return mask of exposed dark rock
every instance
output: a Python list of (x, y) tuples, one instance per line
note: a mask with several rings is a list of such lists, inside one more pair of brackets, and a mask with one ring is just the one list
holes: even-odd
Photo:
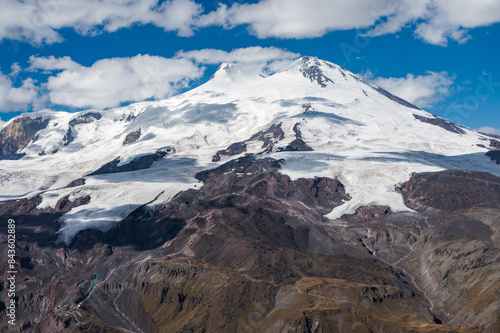
[(340, 67), (339, 66), (338, 70), (343, 77), (345, 81), (347, 81), (347, 77), (345, 73), (346, 71), (344, 68)]
[[(397, 103), (406, 107), (415, 109), (420, 110), (420, 108), (412, 104), (401, 98), (394, 95), (382, 88), (377, 86), (372, 86), (372, 88), (373, 88), (381, 94), (385, 96), (391, 100)], [(367, 95), (365, 91), (365, 95)]]
[(248, 141), (253, 141), (257, 140), (263, 142), (261, 148), (265, 149), (266, 152), (271, 151), (275, 143), (280, 141), (284, 139), (284, 133), (281, 128), (281, 124), (274, 124), (265, 131), (260, 131), (252, 136)]
[(138, 141), (141, 136), (141, 129), (138, 129), (138, 130), (128, 133), (123, 142), (123, 144), (124, 146), (132, 143)]
[(21, 268), (32, 270), (34, 267), (34, 266), (30, 257), (21, 257), (23, 258), (19, 258), (19, 263)]
[(497, 139), (500, 139), (500, 135), (496, 135), (482, 132), (479, 132), (479, 133), (484, 135), (490, 137)]
[[(301, 68), (300, 71), (303, 75), (306, 78), (310, 79), (311, 82), (317, 82), (322, 88), (326, 88), (328, 82), (334, 84), (334, 81), (324, 75), (323, 71), (321, 69), (321, 65), (320, 61), (316, 59), (315, 61), (314, 59), (314, 64), (309, 66), (305, 68), (305, 67)], [(306, 58), (305, 56), (304, 61), (308, 61), (312, 58)]]
[(486, 153), (486, 156), (490, 157), (492, 160), (498, 164), (500, 164), (500, 151), (496, 150), (497, 151), (490, 151)]
[(73, 208), (88, 204), (90, 202), (91, 198), (88, 194), (87, 196), (78, 198), (73, 201), (69, 201), (69, 196), (66, 196), (62, 198), (56, 203), (55, 210), (57, 213), (66, 212), (70, 211)]
[(77, 132), (74, 127), (77, 125), (91, 123), (102, 118), (102, 114), (95, 112), (89, 112), (82, 115), (77, 118), (73, 119), (69, 122), (69, 125), (68, 130), (63, 138), (64, 147), (65, 146), (66, 146), (73, 142), (77, 135)]
[(314, 109), (310, 103), (306, 103), (308, 104), (304, 104), (302, 105), (303, 113), (307, 113), (307, 112), (312, 110), (313, 112), (314, 110)]
[(86, 182), (84, 178), (80, 178), (72, 181), (67, 185), (66, 184), (66, 188), (81, 186), (86, 184)]
[(448, 131), (459, 134), (465, 134), (465, 132), (460, 126), (456, 124), (441, 118), (434, 116), (436, 118), (429, 118), (421, 116), (414, 114), (415, 119), (419, 120), (419, 121), (433, 125), (438, 126)]
[(494, 140), (495, 139), (491, 139), (490, 142), (490, 147), (492, 147), (496, 149), (496, 150), (500, 150), (500, 141)]
[(63, 138), (63, 142), (64, 146), (68, 146), (71, 142), (73, 142), (76, 137), (76, 132), (72, 126), (69, 126), (67, 131), (64, 137)]
[(295, 134), (297, 139), (301, 139), (302, 138), (302, 134), (300, 130), (300, 124), (301, 126), (300, 122), (294, 125), (293, 130)]
[(75, 126), (81, 124), (87, 124), (93, 122), (95, 121), (93, 120), (99, 120), (103, 117), (102, 116), (100, 113), (94, 112), (89, 112), (82, 115), (77, 118), (70, 121), (69, 124), (71, 126)]
[(118, 165), (120, 162), (120, 156), (102, 166), (95, 171), (88, 175), (97, 175), (110, 173), (114, 173), (127, 172), (145, 169), (149, 168), (154, 162), (162, 159), (168, 154), (174, 150), (170, 147), (164, 147), (157, 150), (154, 154), (150, 154), (137, 157), (128, 163), (120, 166)]
[(221, 150), (216, 153), (213, 157), (212, 160), (214, 162), (218, 162), (221, 160), (221, 156), (232, 156), (240, 154), (246, 151), (246, 146), (245, 142), (237, 142), (232, 144), (227, 148), (225, 150)]
[(210, 80), (214, 79), (219, 72), (225, 70), (228, 66), (228, 64), (220, 64), (217, 69), (214, 73), (210, 78)]
[(284, 148), (283, 149), (279, 149), (279, 151), (313, 151), (313, 149), (311, 148), (303, 141), (301, 132), (299, 128), (300, 124), (301, 123), (296, 123), (293, 128), (293, 130), (295, 133), (296, 139), (294, 140)]
[(246, 151), (247, 144), (253, 141), (261, 141), (262, 145), (261, 148), (265, 150), (262, 152), (270, 152), (273, 148), (276, 143), (284, 139), (284, 133), (281, 128), (281, 124), (274, 124), (265, 131), (260, 131), (253, 135), (248, 139), (242, 142), (238, 142), (231, 145), (227, 148), (223, 150), (218, 151), (213, 157), (212, 161), (216, 162), (220, 161), (222, 156), (232, 156), (240, 154)]
[[(61, 198), (57, 203), (55, 208), (46, 208), (42, 209), (36, 208), (42, 203), (42, 196), (36, 196), (34, 197), (21, 199), (17, 200), (7, 201), (0, 204), (0, 216), (16, 220), (16, 239), (25, 241), (26, 247), (25, 251), (30, 252), (29, 248), (34, 244), (41, 246), (54, 246), (57, 236), (57, 232), (61, 226), (58, 220), (63, 214), (78, 206), (90, 203), (90, 196), (82, 197), (70, 202), (67, 197)], [(6, 236), (6, 225), (1, 225), (0, 229)]]
[(390, 207), (384, 206), (366, 206), (357, 209), (356, 213), (352, 215), (348, 215), (344, 217), (343, 218), (347, 220), (350, 220), (354, 218), (365, 221), (370, 220), (376, 219), (380, 219), (381, 217), (385, 217), (388, 215), (392, 214)]
[(30, 142), (36, 138), (36, 133), (41, 130), (46, 128), (49, 122), (48, 118), (44, 121), (42, 117), (34, 119), (28, 117), (15, 118), (8, 126), (7, 124), (0, 132), (0, 160), (8, 159), (11, 160), (17, 160), (25, 155), (18, 152), (26, 147)]
[(480, 172), (472, 172), (456, 170), (447, 170), (442, 172), (432, 173), (425, 173), (415, 174), (403, 185), (402, 190), (407, 205), (412, 208), (418, 210), (427, 207), (431, 207), (443, 210), (450, 211), (475, 207), (492, 208), (500, 208), (500, 179), (488, 173)]
[(313, 149), (308, 146), (302, 139), (294, 139), (290, 144), (285, 147), (282, 151), (313, 151)]
[(45, 213), (65, 213), (76, 207), (90, 203), (90, 196), (88, 196), (78, 198), (73, 201), (69, 201), (69, 196), (65, 196), (59, 200), (54, 208), (47, 208), (41, 209), (37, 208), (42, 201), (41, 195), (30, 198), (21, 199), (12, 201), (6, 201), (0, 205), (0, 214), (3, 215), (14, 216), (39, 215)]

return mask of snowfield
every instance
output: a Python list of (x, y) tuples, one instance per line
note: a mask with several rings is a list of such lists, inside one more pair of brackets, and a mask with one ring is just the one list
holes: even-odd
[[(268, 77), (246, 74), (235, 65), (223, 64), (210, 81), (186, 93), (161, 101), (140, 103), (104, 111), (89, 110), (76, 113), (46, 111), (22, 115), (27, 117), (49, 119), (49, 125), (37, 134), (38, 138), (21, 151), (26, 154), (21, 160), (0, 160), (0, 201), (40, 195), (44, 198), (39, 208), (55, 207), (59, 199), (68, 195), (70, 200), (90, 195), (90, 203), (73, 209), (61, 217), (60, 241), (69, 242), (76, 233), (88, 227), (108, 231), (140, 205), (157, 205), (168, 200), (181, 191), (202, 186), (194, 177), (197, 172), (218, 166), (228, 160), (249, 153), (260, 153), (263, 149), (259, 143), (248, 144), (246, 152), (236, 156), (223, 156), (220, 162), (212, 162), (213, 155), (236, 142), (245, 141), (258, 131), (264, 131), (274, 124), (280, 124), (285, 136), (266, 156), (283, 160), (282, 172), (293, 178), (321, 176), (336, 178), (343, 183), (352, 199), (326, 216), (333, 220), (355, 212), (357, 208), (368, 205), (385, 205), (396, 211), (409, 211), (395, 188), (407, 180), (413, 172), (439, 171), (449, 169), (485, 171), (500, 177), (500, 167), (485, 156), (489, 142), (490, 138), (465, 128), (461, 134), (417, 120), (414, 115), (430, 118), (434, 116), (422, 110), (399, 104), (346, 70), (334, 64), (305, 56), (286, 69)], [(88, 175), (119, 157), (118, 167), (126, 165), (138, 157), (154, 154), (162, 147), (173, 148), (166, 156), (154, 162), (150, 168), (134, 171)], [(298, 123), (303, 141), (314, 151), (278, 151), (295, 139), (294, 126)], [(98, 112), (102, 117), (83, 124), (76, 121), (89, 112)], [(126, 135), (138, 130), (142, 133), (138, 141), (123, 146)], [(83, 177), (85, 185), (65, 188), (71, 181)], [(72, 141), (68, 143), (64, 139), (69, 130), (72, 134)]]

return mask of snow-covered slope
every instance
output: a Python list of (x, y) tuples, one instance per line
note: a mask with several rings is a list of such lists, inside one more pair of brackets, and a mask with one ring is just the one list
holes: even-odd
[[(214, 167), (232, 158), (249, 153), (261, 153), (283, 161), (281, 170), (292, 178), (322, 176), (340, 179), (352, 199), (327, 215), (332, 221), (365, 205), (387, 205), (394, 211), (408, 210), (396, 188), (414, 172), (456, 169), (487, 171), (500, 177), (500, 168), (485, 155), (491, 138), (444, 121), (363, 81), (347, 70), (328, 62), (304, 56), (288, 68), (269, 77), (247, 74), (232, 64), (223, 64), (209, 82), (188, 92), (162, 101), (141, 103), (101, 112), (85, 111), (77, 113), (51, 112), (32, 113), (21, 116), (49, 120), (48, 124), (20, 153), (26, 154), (19, 160), (0, 160), (0, 201), (40, 195), (44, 198), (39, 208), (54, 207), (62, 197), (69, 196), (70, 201), (88, 195), (92, 198), (89, 204), (74, 208), (62, 217), (61, 240), (68, 242), (78, 231), (88, 228), (108, 230), (139, 206), (160, 204), (183, 190), (200, 186), (194, 176), (199, 171)], [(273, 125), (278, 125), (283, 135), (262, 134), (274, 143), (264, 148), (261, 140), (248, 140), (255, 134), (268, 129)], [(222, 154), (220, 160), (213, 162), (215, 154), (237, 142), (246, 142), (243, 151), (231, 156)], [(309, 147), (308, 151), (291, 151), (285, 147), (299, 138)], [(74, 186), (66, 187), (71, 181), (85, 178)], [(114, 162), (113, 168), (100, 168)], [(127, 168), (138, 161), (139, 166)], [(145, 162), (150, 157), (153, 164)]]

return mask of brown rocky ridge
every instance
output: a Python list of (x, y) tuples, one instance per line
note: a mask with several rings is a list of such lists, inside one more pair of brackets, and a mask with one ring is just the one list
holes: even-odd
[(19, 294), (18, 305), (19, 331), (28, 332), (482, 332), (495, 331), (499, 326), (500, 288), (500, 179), (485, 173), (450, 171), (415, 175), (400, 189), (408, 204), (416, 212), (394, 213), (386, 207), (366, 207), (332, 224), (322, 216), (349, 198), (339, 180), (321, 178), (292, 180), (280, 172), (280, 160), (247, 156), (197, 174), (203, 185), (199, 190), (187, 190), (153, 210), (145, 206), (134, 211), (114, 229), (106, 233), (90, 230), (80, 232), (69, 246), (55, 243), (59, 225), (56, 218), (72, 207), (86, 204), (90, 198), (60, 200), (54, 209), (38, 210), (39, 198), (12, 201), (0, 205), (0, 216), (17, 220), (18, 228)]

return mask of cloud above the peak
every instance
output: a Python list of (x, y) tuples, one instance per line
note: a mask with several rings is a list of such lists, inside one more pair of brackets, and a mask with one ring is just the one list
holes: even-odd
[(262, 0), (256, 3), (247, 4), (243, 3), (236, 3), (231, 6), (220, 4), (217, 10), (203, 15), (197, 21), (198, 26), (221, 26), (228, 29), (241, 25), (247, 25), (250, 32), (260, 38), (311, 38), (320, 37), (331, 31), (361, 29), (367, 30), (366, 35), (370, 37), (396, 33), (407, 27), (413, 28), (417, 37), (428, 43), (438, 45), (446, 45), (449, 39), (464, 43), (468, 38), (467, 29), (490, 25), (500, 21), (500, 2), (489, 0), (470, 1), (466, 0), (403, 0), (399, 1), (389, 0), (374, 0), (370, 1), (356, 0)]
[(229, 52), (227, 51), (215, 49), (206, 49), (190, 51), (179, 51), (176, 56), (182, 58), (189, 58), (199, 63), (208, 64), (218, 64), (226, 62), (250, 63), (261, 62), (268, 62), (278, 60), (289, 60), (299, 58), (300, 54), (291, 52), (274, 47), (267, 47), (267, 48), (257, 46), (251, 47), (235, 49)]
[(451, 94), (451, 88), (454, 83), (454, 77), (450, 76), (447, 72), (433, 72), (429, 71), (424, 75), (407, 74), (407, 76), (398, 78), (394, 77), (388, 78), (376, 77), (370, 72), (363, 74), (364, 78), (373, 83), (381, 87), (395, 95), (404, 99), (411, 103), (421, 107), (430, 107), (443, 100)]
[(241, 66), (245, 66), (250, 71), (258, 72), (273, 73), (288, 65), (293, 61), (300, 57), (300, 54), (281, 49), (274, 47), (262, 47), (256, 46), (251, 47), (235, 49), (229, 52), (215, 49), (206, 49), (190, 51), (181, 51), (176, 54), (176, 57), (190, 59), (198, 63), (208, 65), (215, 65), (223, 63), (237, 63)]
[(218, 25), (230, 28), (240, 25), (248, 25), (251, 33), (260, 38), (276, 37), (281, 38), (306, 38), (319, 37), (332, 30), (346, 30), (369, 27), (382, 15), (389, 15), (389, 11), (384, 9), (385, 0), (374, 0), (369, 2), (362, 0), (312, 0), (308, 1), (296, 0), (263, 0), (257, 3), (249, 4), (236, 3), (230, 7), (224, 4), (220, 4), (218, 9), (201, 17), (198, 23), (203, 26)]
[(89, 67), (83, 66), (75, 62), (68, 57), (59, 58), (51, 57), (30, 57), (31, 65), (29, 70), (58, 71), (49, 77), (44, 89), (49, 99), (52, 104), (61, 105), (77, 108), (106, 108), (120, 106), (122, 103), (164, 98), (173, 95), (180, 89), (187, 86), (190, 80), (199, 79), (203, 74), (203, 69), (188, 59), (177, 59), (146, 55), (138, 55), (130, 58), (111, 58), (99, 60)]

